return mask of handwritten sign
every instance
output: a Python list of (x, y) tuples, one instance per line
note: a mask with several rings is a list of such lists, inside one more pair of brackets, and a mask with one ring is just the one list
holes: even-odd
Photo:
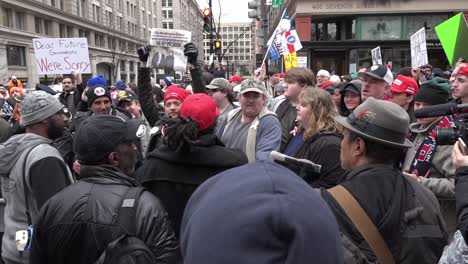
[(371, 50), (372, 54), (372, 59), (373, 65), (377, 65), (378, 64), (382, 65), (383, 64), (382, 59), (381, 53), (380, 46), (377, 47)]
[(33, 47), (34, 45), (36, 63), (39, 74), (69, 74), (73, 71), (78, 71), (82, 73), (91, 73), (91, 70), (89, 56), (87, 38), (37, 38), (33, 39)]
[(284, 56), (283, 59), (284, 59), (284, 63), (286, 71), (288, 71), (293, 68), (298, 66), (298, 62), (296, 52), (292, 52), (294, 53), (289, 53), (289, 54)]
[(428, 59), (426, 41), (425, 28), (423, 27), (414, 34), (412, 35), (410, 39), (411, 51), (411, 66), (414, 67), (418, 67), (423, 65), (428, 64)]

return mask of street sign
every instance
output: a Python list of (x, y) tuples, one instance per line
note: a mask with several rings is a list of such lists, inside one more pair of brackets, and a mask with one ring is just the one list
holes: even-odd
[(73, 71), (78, 71), (82, 73), (91, 73), (91, 70), (89, 56), (87, 38), (33, 38), (33, 47), (34, 47), (37, 70), (39, 74), (69, 74)]

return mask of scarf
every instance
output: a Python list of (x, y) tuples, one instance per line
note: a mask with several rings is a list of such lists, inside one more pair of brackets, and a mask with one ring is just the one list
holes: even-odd
[(418, 176), (428, 177), (432, 166), (432, 160), (434, 156), (437, 147), (436, 136), (436, 132), (437, 128), (447, 128), (455, 125), (451, 116), (444, 116), (441, 120), (432, 130), (429, 134), (419, 145), (415, 146), (416, 150), (415, 156), (410, 168), (409, 172)]

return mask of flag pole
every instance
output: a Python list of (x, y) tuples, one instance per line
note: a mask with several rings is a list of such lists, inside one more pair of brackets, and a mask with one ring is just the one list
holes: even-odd
[(267, 57), (272, 44), (274, 42), (274, 38), (276, 34), (279, 24), (283, 18), (285, 14), (286, 10), (286, 7), (283, 11), (282, 15), (279, 22), (278, 23), (275, 29), (275, 30), (271, 36), (268, 42), (269, 42), (268, 47), (268, 48), (262, 62), (262, 66), (264, 64)]

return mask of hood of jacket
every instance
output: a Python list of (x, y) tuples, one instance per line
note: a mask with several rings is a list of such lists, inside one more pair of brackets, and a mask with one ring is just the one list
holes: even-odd
[(148, 159), (155, 158), (178, 164), (224, 167), (233, 167), (242, 165), (246, 163), (247, 159), (245, 155), (241, 150), (226, 148), (220, 140), (214, 134), (200, 135), (200, 137), (195, 144), (190, 147), (190, 150), (186, 151), (185, 150), (175, 151), (170, 149), (164, 144), (161, 145), (148, 155)]
[[(312, 260), (317, 263), (343, 263), (342, 247), (337, 224), (331, 210), (313, 189), (297, 175), (280, 165), (271, 162), (259, 161), (254, 164), (250, 164), (225, 171), (204, 182), (192, 195), (186, 207), (181, 228), (181, 248), (184, 259), (189, 259), (194, 263), (223, 263), (227, 264), (242, 263), (308, 263)], [(213, 251), (213, 248), (222, 248), (222, 251)]]
[(19, 158), (24, 151), (41, 144), (49, 144), (52, 142), (51, 140), (35, 134), (31, 133), (26, 133), (24, 134), (20, 134), (13, 136), (5, 142), (0, 145), (0, 176), (8, 176)]

